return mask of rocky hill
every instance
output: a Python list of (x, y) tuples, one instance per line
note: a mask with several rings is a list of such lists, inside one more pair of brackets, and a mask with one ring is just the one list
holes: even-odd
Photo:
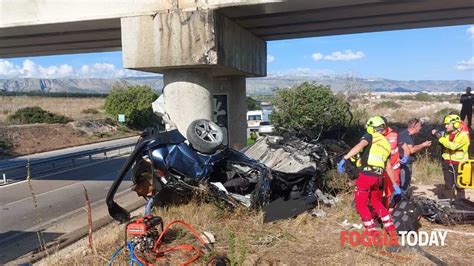
[[(260, 78), (251, 78), (247, 79), (247, 94), (252, 95), (271, 95), (276, 89), (289, 87), (307, 81), (318, 82), (329, 86), (335, 91), (345, 91), (349, 90), (364, 91), (391, 92), (413, 92), (422, 91), (445, 92), (462, 92), (466, 86), (474, 87), (474, 81), (464, 80), (416, 80), (404, 81), (384, 79), (367, 79), (350, 77), (336, 76), (286, 75), (269, 75), (268, 77)], [(84, 93), (107, 93), (115, 84), (143, 85), (147, 85), (156, 90), (161, 91), (163, 86), (163, 80), (161, 76), (153, 77), (141, 77), (118, 79), (42, 79), (30, 78), (8, 79), (0, 80), (0, 90), (5, 91), (28, 92), (34, 91), (51, 92)]]

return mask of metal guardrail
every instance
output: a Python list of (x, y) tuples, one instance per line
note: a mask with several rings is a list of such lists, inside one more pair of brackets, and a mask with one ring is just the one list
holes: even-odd
[[(109, 147), (92, 149), (90, 150), (76, 152), (70, 153), (63, 155), (59, 155), (48, 158), (29, 161), (20, 162), (9, 165), (8, 167), (0, 168), (0, 173), (3, 177), (3, 181), (0, 184), (5, 184), (7, 180), (7, 173), (11, 173), (16, 171), (19, 172), (24, 169), (25, 173), (28, 167), (31, 173), (34, 168), (39, 168), (39, 166), (51, 166), (53, 167), (45, 171), (39, 172), (35, 172), (36, 175), (41, 174), (46, 172), (50, 172), (58, 170), (69, 167), (77, 166), (76, 161), (82, 158), (88, 158), (91, 162), (93, 155), (103, 154), (103, 159), (109, 158), (108, 153), (111, 153), (113, 151), (118, 151), (117, 155), (119, 156), (130, 153), (135, 145), (136, 141), (132, 141), (134, 142)], [(69, 160), (71, 164), (64, 165), (60, 165), (60, 163), (68, 162)], [(127, 152), (121, 152), (126, 148)], [(10, 180), (18, 180), (18, 177)]]

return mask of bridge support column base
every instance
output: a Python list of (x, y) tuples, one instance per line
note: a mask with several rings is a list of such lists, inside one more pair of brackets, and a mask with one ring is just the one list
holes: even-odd
[(194, 120), (203, 118), (217, 122), (226, 132), (229, 145), (234, 148), (239, 149), (244, 147), (246, 142), (246, 99), (245, 78), (236, 76), (224, 77), (211, 77), (209, 69), (175, 69), (164, 71), (164, 87), (165, 107), (171, 118), (177, 125), (180, 132), (185, 136), (188, 125)]

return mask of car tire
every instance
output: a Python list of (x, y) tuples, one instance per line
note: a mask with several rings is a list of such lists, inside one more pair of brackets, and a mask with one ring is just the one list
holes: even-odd
[(192, 122), (189, 126), (186, 133), (187, 138), (193, 148), (198, 151), (202, 153), (209, 154), (213, 153), (222, 145), (224, 138), (224, 134), (221, 128), (215, 123), (209, 120), (205, 119), (199, 119)]

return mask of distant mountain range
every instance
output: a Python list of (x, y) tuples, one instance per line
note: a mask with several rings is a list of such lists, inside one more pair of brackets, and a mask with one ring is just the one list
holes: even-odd
[[(384, 79), (380, 78), (376, 79), (368, 79), (349, 77), (322, 75), (318, 76), (304, 75), (272, 75), (262, 78), (247, 78), (247, 95), (271, 95), (277, 89), (290, 87), (305, 81), (315, 82), (328, 85), (335, 91), (354, 91), (393, 92), (417, 92), (421, 91), (442, 92), (462, 92), (467, 86), (474, 87), (474, 81), (464, 80), (416, 80), (404, 81)], [(75, 79), (71, 78), (57, 79), (44, 79), (30, 78), (8, 79), (0, 80), (0, 91), (31, 92), (31, 91), (56, 92), (79, 93), (108, 93), (113, 86), (121, 84), (138, 85), (147, 85), (160, 92), (163, 86), (163, 80), (161, 76), (155, 77), (140, 77), (117, 79)]]

